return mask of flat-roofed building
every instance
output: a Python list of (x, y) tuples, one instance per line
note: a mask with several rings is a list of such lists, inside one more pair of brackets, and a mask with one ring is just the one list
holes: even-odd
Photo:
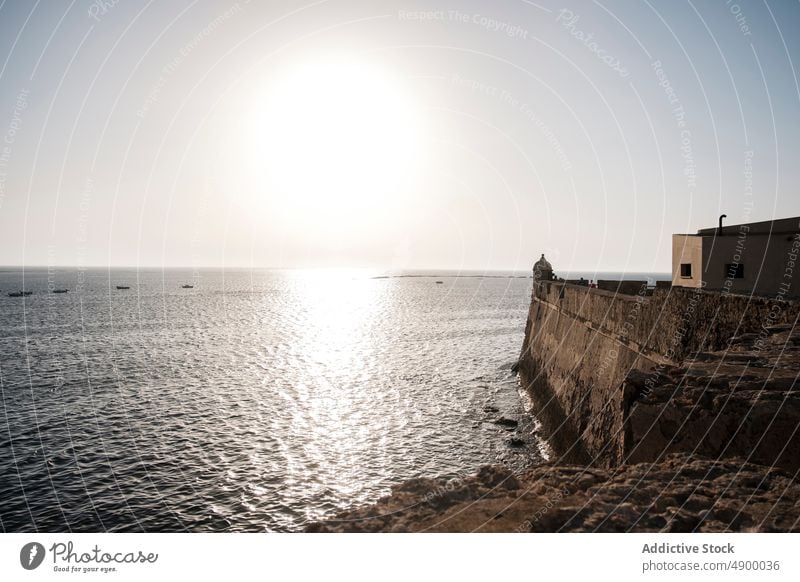
[(698, 230), (696, 234), (672, 234), (672, 286), (697, 287), (712, 290), (780, 297), (800, 297), (800, 217), (789, 218), (735, 225), (722, 226), (722, 216), (719, 227)]

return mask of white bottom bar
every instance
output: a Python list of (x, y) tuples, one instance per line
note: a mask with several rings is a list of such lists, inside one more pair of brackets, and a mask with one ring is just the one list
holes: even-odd
[[(797, 534), (470, 534), (18, 534), (0, 535), (0, 580), (185, 580), (194, 575), (201, 579), (254, 580), (482, 580), (491, 581), (513, 576), (520, 580), (556, 579), (561, 580), (662, 580), (798, 580)], [(37, 542), (46, 550), (43, 560), (36, 549), (31, 556), (30, 543)], [(38, 558), (42, 562), (34, 570), (26, 570), (22, 562), (35, 563)]]

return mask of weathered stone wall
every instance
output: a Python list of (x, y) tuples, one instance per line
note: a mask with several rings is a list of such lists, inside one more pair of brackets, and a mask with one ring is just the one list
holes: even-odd
[(658, 289), (649, 297), (643, 285), (638, 295), (626, 295), (556, 282), (539, 282), (534, 287), (519, 368), (523, 384), (531, 393), (535, 411), (549, 433), (554, 450), (567, 461), (613, 466), (624, 462), (632, 445), (626, 438), (631, 408), (641, 396), (642, 387), (625, 381), (631, 371), (650, 372), (657, 378), (659, 372), (676, 366), (699, 353), (725, 349), (733, 337), (761, 333), (765, 327), (796, 320), (800, 311), (797, 303), (687, 289)]
[(800, 313), (800, 304), (796, 301), (784, 301), (762, 297), (674, 287), (665, 290), (656, 289), (650, 301), (638, 333), (640, 338), (646, 337), (647, 348), (655, 351), (678, 363), (699, 352), (725, 350), (731, 338), (745, 334), (761, 332), (765, 326), (794, 322)]
[(536, 284), (526, 327), (525, 343), (520, 361), (520, 374), (532, 397), (536, 414), (549, 434), (553, 448), (564, 461), (612, 466), (619, 463), (622, 457), (624, 411), (621, 387), (628, 372), (634, 368), (652, 369), (659, 363), (644, 353), (642, 345), (636, 341), (639, 318), (648, 298), (642, 296), (618, 295), (606, 291), (553, 283)]
[(641, 291), (642, 287), (646, 287), (647, 281), (642, 280), (638, 281), (634, 280), (603, 280), (601, 279), (596, 281), (596, 287), (599, 289), (623, 294), (636, 295)]

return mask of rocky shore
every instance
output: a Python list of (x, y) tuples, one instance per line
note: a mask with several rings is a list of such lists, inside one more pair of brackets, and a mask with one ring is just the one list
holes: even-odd
[(800, 394), (798, 383), (800, 372), (800, 330), (789, 323), (762, 328), (759, 333), (741, 334), (730, 339), (727, 349), (701, 353), (677, 366), (647, 372), (632, 370), (624, 382), (627, 409), (625, 429), (626, 462), (648, 461), (669, 452), (689, 451), (711, 458), (737, 457), (766, 466), (778, 466), (795, 475), (800, 469)]
[(469, 478), (454, 480), (420, 478), (405, 482), (372, 506), (352, 509), (328, 521), (309, 525), (308, 532), (722, 532), (726, 531), (787, 532), (800, 530), (800, 397), (800, 330), (795, 327), (800, 311), (799, 303), (684, 290), (631, 297), (561, 284), (535, 286), (519, 368), (522, 385), (529, 393), (554, 453), (552, 462), (516, 473), (506, 466), (486, 466)]
[(675, 453), (656, 463), (639, 463), (611, 469), (546, 464), (516, 475), (503, 466), (486, 466), (471, 478), (455, 481), (422, 478), (409, 481), (393, 489), (391, 494), (372, 505), (347, 511), (326, 522), (312, 524), (306, 530), (310, 532), (721, 532), (729, 531), (774, 532), (798, 531), (800, 527), (800, 486), (794, 476), (784, 471), (751, 464), (735, 458), (718, 462)]

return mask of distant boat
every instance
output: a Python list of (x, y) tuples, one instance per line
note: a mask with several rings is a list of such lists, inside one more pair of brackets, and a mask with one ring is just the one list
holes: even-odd
[(129, 286), (125, 286), (119, 285), (115, 287), (117, 288), (115, 289), (122, 290), (126, 290), (131, 288)]
[(8, 297), (20, 297), (32, 295), (32, 291), (17, 291), (19, 292), (14, 292), (8, 293)]
[(52, 293), (57, 294), (61, 294), (68, 293), (68, 289), (54, 289), (52, 292)]
[(194, 287), (193, 285), (185, 284), (181, 286), (183, 287), (181, 288), (188, 289), (192, 289)]
[(443, 281), (438, 281), (437, 279), (436, 284), (443, 284)]

